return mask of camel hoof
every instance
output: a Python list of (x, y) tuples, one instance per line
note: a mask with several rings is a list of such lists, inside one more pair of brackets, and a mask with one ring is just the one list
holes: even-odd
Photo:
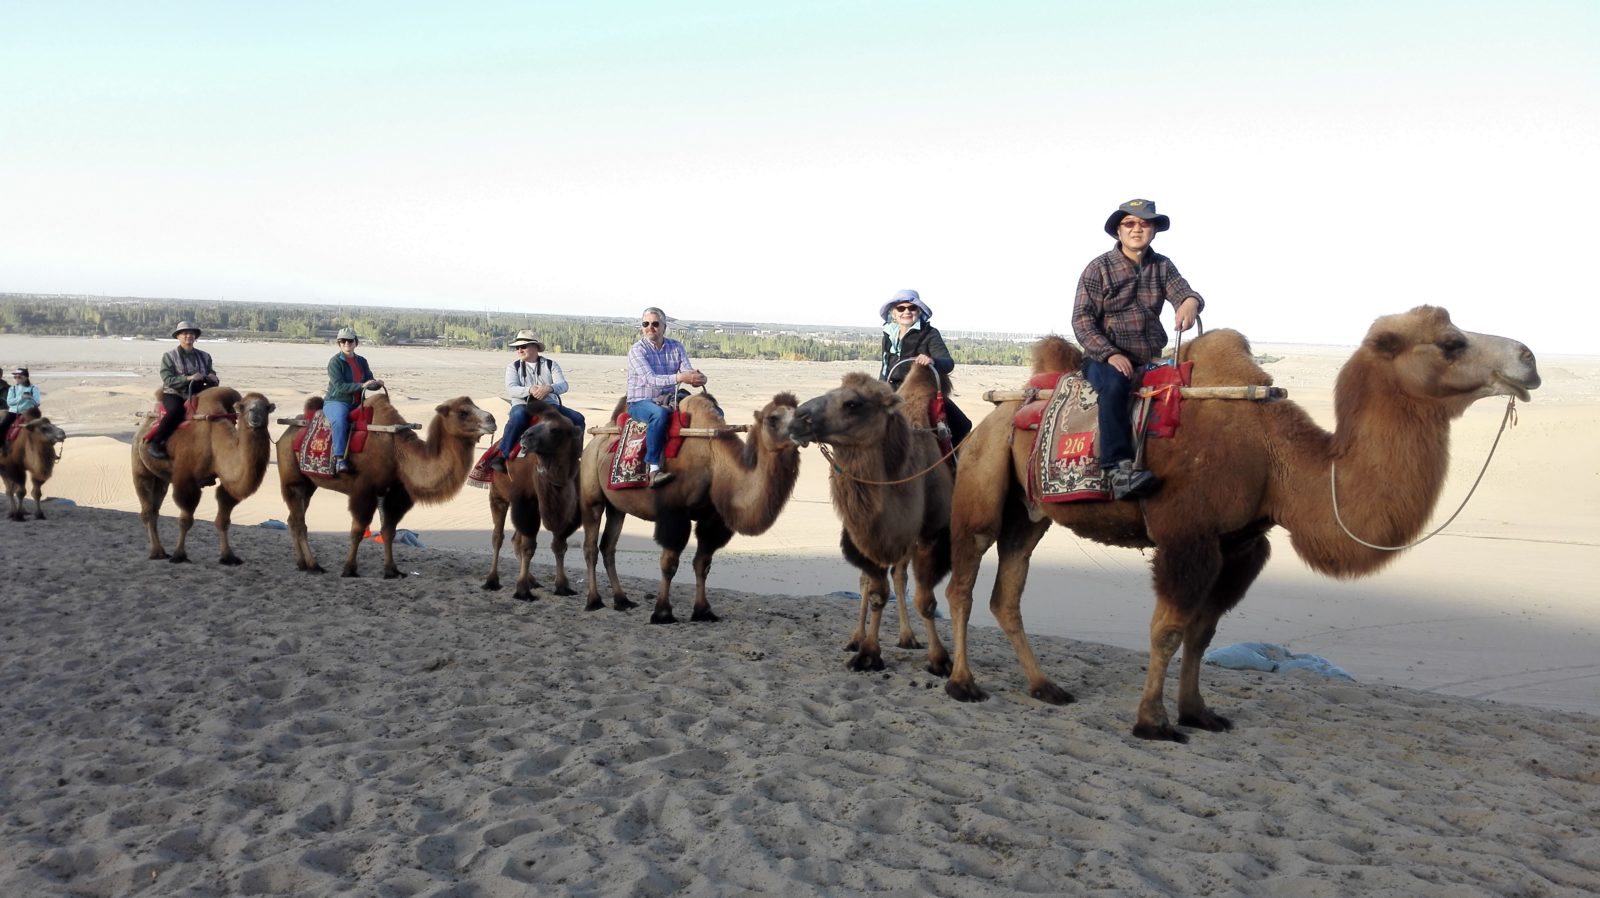
[(966, 702), (979, 702), (986, 701), (989, 696), (972, 681), (959, 682), (951, 678), (945, 685), (946, 694), (959, 701)]
[(599, 610), (605, 607), (605, 603), (597, 598), (591, 598), (584, 607), (584, 611), (591, 612)]
[(844, 648), (845, 651), (850, 652), (858, 652), (861, 646), (859, 640), (852, 639)]
[(148, 560), (164, 560), (169, 558), (169, 556), (165, 551), (159, 550), (154, 550), (148, 556)]
[(637, 607), (637, 603), (621, 596), (616, 596), (613, 600), (612, 606), (614, 610), (621, 611), (625, 611)]
[(850, 670), (857, 672), (881, 671), (886, 668), (880, 654), (862, 652), (855, 655), (847, 665)]
[(539, 596), (530, 589), (524, 588), (520, 588), (513, 593), (513, 598), (520, 601), (529, 602), (538, 601)]
[(709, 607), (702, 610), (697, 608), (692, 612), (691, 619), (692, 622), (718, 622), (720, 619)]
[(1028, 694), (1039, 700), (1052, 705), (1064, 705), (1072, 703), (1076, 700), (1073, 695), (1057, 686), (1053, 682), (1045, 681), (1030, 690)]
[(949, 658), (931, 659), (925, 668), (928, 673), (943, 678), (948, 678), (952, 671), (953, 667)]
[(556, 587), (554, 590), (554, 594), (558, 596), (567, 597), (577, 595), (577, 592), (569, 586), (562, 585)]
[(1189, 741), (1188, 736), (1178, 731), (1168, 723), (1157, 724), (1136, 723), (1132, 734), (1141, 739), (1167, 741), (1183, 744)]
[(909, 650), (919, 650), (925, 647), (916, 639), (913, 637), (896, 642), (898, 648)]
[(322, 574), (326, 572), (324, 568), (317, 564), (299, 566), (300, 569), (308, 573), (317, 574)]
[(359, 574), (355, 569), (347, 568), (342, 571), (340, 576), (346, 578), (359, 578)]
[(1192, 727), (1213, 732), (1224, 732), (1232, 729), (1232, 724), (1230, 720), (1207, 709), (1197, 715), (1180, 713), (1178, 721), (1180, 726)]
[(381, 577), (386, 580), (401, 579), (406, 576), (403, 572), (397, 569), (390, 570), (386, 570)]
[(244, 563), (238, 555), (230, 554), (219, 558), (219, 564), (227, 566), (238, 566)]
[(502, 588), (498, 576), (488, 578), (483, 584), (481, 588), (487, 591), (497, 591)]
[(659, 608), (652, 613), (649, 623), (656, 624), (675, 624), (677, 621), (670, 608)]
[(178, 553), (173, 555), (168, 559), (170, 563), (178, 564), (183, 563), (189, 563), (189, 559), (185, 553)]

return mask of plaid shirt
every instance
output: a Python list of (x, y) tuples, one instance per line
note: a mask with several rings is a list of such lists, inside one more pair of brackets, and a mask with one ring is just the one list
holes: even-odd
[(1143, 264), (1135, 264), (1125, 256), (1119, 246), (1091, 261), (1084, 271), (1078, 283), (1072, 318), (1073, 329), (1087, 357), (1104, 362), (1119, 351), (1137, 365), (1157, 359), (1168, 340), (1161, 316), (1163, 303), (1170, 303), (1175, 309), (1187, 298), (1194, 297), (1202, 310), (1205, 302), (1190, 286), (1167, 257), (1146, 248)]
[(654, 399), (664, 404), (675, 392), (677, 373), (693, 370), (684, 347), (680, 342), (670, 338), (664, 338), (662, 346), (657, 350), (646, 338), (640, 338), (629, 350), (626, 363), (627, 402)]

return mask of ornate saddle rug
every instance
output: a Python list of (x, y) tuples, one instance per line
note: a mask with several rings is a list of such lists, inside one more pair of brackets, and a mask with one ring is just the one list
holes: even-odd
[[(477, 488), (486, 489), (490, 488), (494, 477), (497, 472), (490, 466), (491, 462), (501, 454), (497, 443), (483, 453), (468, 475), (468, 484)], [(514, 460), (522, 455), (522, 447), (520, 441), (514, 442), (511, 453), (506, 461)]]
[(1080, 374), (1072, 373), (1060, 376), (1038, 422), (1038, 429), (1030, 459), (1034, 498), (1044, 502), (1102, 501), (1111, 499), (1108, 478), (1100, 466), (1097, 448), (1098, 426), (1098, 394)]
[[(332, 431), (331, 424), (321, 410), (306, 413), (307, 424), (295, 438), (293, 446), (299, 469), (308, 476), (330, 478), (335, 476), (332, 448)], [(352, 455), (363, 451), (368, 433), (367, 427), (371, 414), (367, 408), (359, 407), (350, 412), (351, 429), (348, 448), (348, 453)]]
[[(607, 486), (610, 489), (642, 488), (648, 485), (648, 469), (645, 459), (647, 426), (643, 422), (635, 421), (624, 410), (615, 421), (621, 432), (607, 450), (613, 454)], [(673, 410), (669, 418), (668, 438), (663, 457), (672, 458), (678, 456), (684, 439), (680, 433), (685, 424), (681, 411)]]

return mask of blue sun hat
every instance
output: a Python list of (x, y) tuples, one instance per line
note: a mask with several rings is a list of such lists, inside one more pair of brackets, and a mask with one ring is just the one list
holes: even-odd
[(901, 290), (890, 300), (881, 306), (879, 311), (880, 319), (886, 323), (891, 320), (891, 311), (895, 305), (909, 302), (919, 307), (921, 319), (925, 321), (930, 320), (933, 314), (931, 308), (920, 297), (919, 293), (914, 290)]
[(1118, 208), (1107, 220), (1104, 227), (1105, 233), (1116, 238), (1119, 224), (1128, 214), (1153, 223), (1157, 233), (1168, 230), (1170, 226), (1169, 216), (1157, 214), (1155, 201), (1143, 199), (1134, 199), (1121, 204)]

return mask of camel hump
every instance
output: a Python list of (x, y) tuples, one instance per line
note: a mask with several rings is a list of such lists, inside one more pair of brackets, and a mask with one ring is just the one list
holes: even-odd
[(708, 393), (702, 393), (686, 396), (680, 403), (680, 411), (687, 416), (689, 427), (711, 427), (725, 424), (724, 417), (718, 409), (715, 399)]
[(1082, 367), (1083, 354), (1080, 348), (1059, 335), (1052, 334), (1044, 337), (1032, 347), (1033, 373), (1076, 372)]
[(1181, 361), (1194, 361), (1192, 384), (1196, 386), (1217, 385), (1272, 385), (1272, 377), (1256, 362), (1250, 343), (1242, 333), (1231, 329), (1218, 329), (1186, 342), (1181, 351)]
[(196, 408), (197, 414), (206, 415), (216, 415), (231, 414), (241, 397), (238, 391), (232, 388), (224, 387), (214, 387), (205, 390), (198, 394)]
[(324, 405), (324, 397), (318, 395), (314, 395), (307, 398), (304, 404), (304, 411), (307, 416), (311, 416), (323, 409)]
[(364, 405), (370, 412), (370, 423), (382, 425), (405, 424), (405, 420), (393, 406), (389, 396), (383, 393), (375, 393), (366, 398)]

